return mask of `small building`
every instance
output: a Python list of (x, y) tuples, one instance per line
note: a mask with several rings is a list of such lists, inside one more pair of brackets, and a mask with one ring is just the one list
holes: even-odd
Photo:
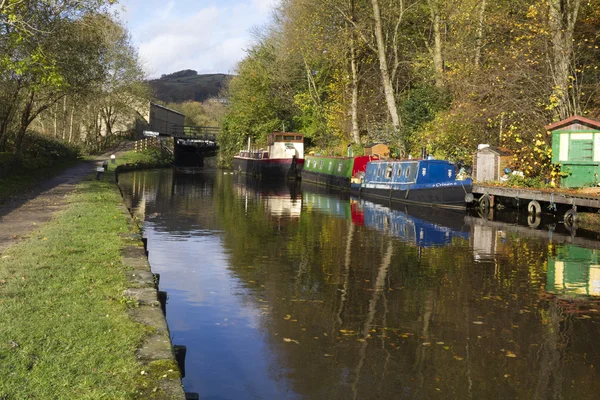
[(149, 131), (156, 132), (163, 135), (171, 135), (174, 133), (183, 133), (185, 122), (185, 115), (181, 113), (158, 104), (154, 103), (148, 103), (145, 110), (140, 113), (140, 117), (136, 125), (136, 136), (138, 139), (143, 137), (143, 131)]
[(386, 144), (380, 143), (367, 143), (364, 148), (364, 156), (377, 156), (381, 159), (389, 158), (390, 154), (390, 149)]
[(504, 174), (504, 169), (512, 164), (513, 156), (509, 150), (503, 148), (486, 145), (479, 145), (477, 151), (474, 156), (473, 165), (473, 177), (476, 182), (499, 181)]
[(552, 162), (561, 164), (561, 172), (566, 175), (561, 179), (561, 186), (571, 188), (577, 187), (596, 186), (600, 181), (600, 120), (591, 119), (579, 116), (574, 116), (545, 127), (552, 135)]

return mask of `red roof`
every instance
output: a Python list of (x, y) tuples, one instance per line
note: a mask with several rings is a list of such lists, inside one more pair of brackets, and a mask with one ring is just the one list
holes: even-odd
[(592, 119), (576, 115), (566, 119), (552, 124), (545, 127), (548, 131), (552, 131), (572, 124), (578, 122), (583, 125), (600, 130), (600, 120)]

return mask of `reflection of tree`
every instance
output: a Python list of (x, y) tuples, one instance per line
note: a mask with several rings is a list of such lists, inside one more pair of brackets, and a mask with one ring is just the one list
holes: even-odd
[[(537, 380), (534, 393), (534, 399), (538, 399), (561, 398), (560, 394), (564, 379), (563, 372), (563, 359), (565, 350), (568, 344), (571, 329), (570, 324), (563, 314), (556, 299), (550, 301), (548, 309), (544, 312), (542, 338), (538, 354), (540, 370), (537, 374)], [(568, 328), (568, 331), (562, 333), (561, 325), (564, 322)]]
[(362, 343), (359, 350), (359, 361), (355, 373), (355, 378), (352, 385), (353, 399), (358, 399), (358, 386), (360, 379), (360, 374), (365, 360), (368, 343), (367, 339), (371, 337), (370, 333), (377, 308), (378, 301), (383, 291), (391, 260), (392, 257), (393, 247), (391, 242), (389, 242), (388, 247), (382, 262), (379, 268), (373, 291), (372, 297), (369, 302), (369, 306), (366, 320), (361, 331), (361, 335)]

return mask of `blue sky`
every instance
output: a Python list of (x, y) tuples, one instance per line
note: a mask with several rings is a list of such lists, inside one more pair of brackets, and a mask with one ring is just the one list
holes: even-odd
[(192, 69), (202, 73), (233, 73), (237, 62), (244, 57), (244, 50), (248, 48), (252, 40), (251, 30), (266, 25), (277, 0), (120, 0), (118, 7), (120, 18), (127, 26), (131, 34), (133, 42), (138, 48), (140, 58), (149, 77), (155, 77), (184, 69)]

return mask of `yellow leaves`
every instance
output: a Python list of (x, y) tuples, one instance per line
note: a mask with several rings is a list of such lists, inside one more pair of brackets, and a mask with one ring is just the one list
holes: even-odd
[(505, 352), (505, 356), (511, 358), (516, 358), (517, 356), (516, 354), (509, 350), (506, 350)]

